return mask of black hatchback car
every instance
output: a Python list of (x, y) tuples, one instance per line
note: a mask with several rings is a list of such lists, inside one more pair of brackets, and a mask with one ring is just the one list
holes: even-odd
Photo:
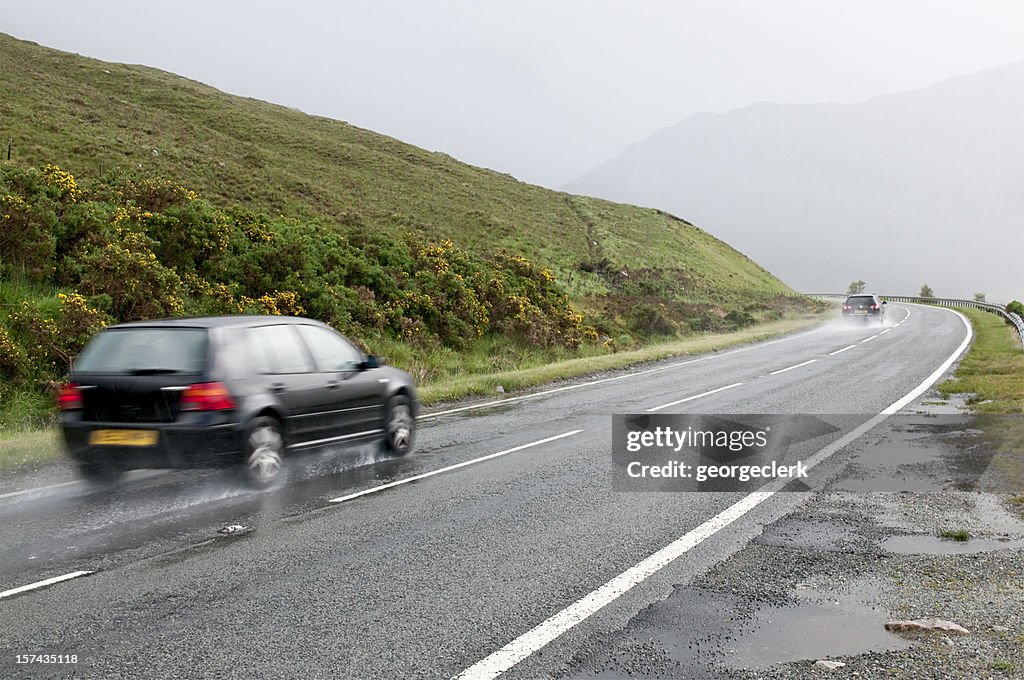
[(842, 306), (842, 315), (844, 319), (851, 320), (861, 318), (866, 322), (874, 319), (880, 325), (884, 322), (886, 302), (876, 295), (866, 294), (849, 295)]
[(379, 365), (377, 359), (362, 352), (328, 325), (310, 319), (274, 316), (227, 316), (124, 323), (106, 328), (90, 341), (74, 364), (71, 380), (59, 393), (62, 432), (68, 452), (86, 478), (108, 482), (125, 469), (238, 466), (256, 485), (266, 485), (279, 476), (285, 454), (347, 442), (381, 440), (386, 451), (402, 456), (412, 449), (418, 403), (412, 377), (398, 369)]

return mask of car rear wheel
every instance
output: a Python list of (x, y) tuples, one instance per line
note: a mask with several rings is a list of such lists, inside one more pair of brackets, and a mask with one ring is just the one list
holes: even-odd
[(415, 420), (409, 398), (403, 395), (396, 395), (387, 402), (385, 413), (385, 433), (384, 448), (386, 452), (394, 455), (403, 456), (412, 451), (415, 429)]
[(115, 469), (103, 462), (78, 462), (78, 469), (83, 478), (90, 483), (99, 486), (111, 486), (116, 482), (120, 474), (119, 470)]
[(253, 421), (246, 439), (245, 459), (244, 463), (246, 476), (249, 481), (258, 486), (267, 486), (280, 477), (282, 472), (284, 443), (280, 424), (276, 419), (269, 417), (259, 417)]

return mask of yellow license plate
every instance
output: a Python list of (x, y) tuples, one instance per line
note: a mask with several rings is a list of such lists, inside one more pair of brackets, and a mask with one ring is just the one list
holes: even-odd
[(130, 446), (143, 447), (154, 446), (158, 439), (158, 432), (153, 430), (122, 430), (105, 429), (93, 431), (90, 435), (90, 445)]

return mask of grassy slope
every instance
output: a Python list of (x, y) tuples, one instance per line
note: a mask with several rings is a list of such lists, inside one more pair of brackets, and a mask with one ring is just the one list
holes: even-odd
[(751, 260), (692, 225), (659, 212), (561, 193), (522, 183), (510, 176), (460, 163), (445, 154), (431, 152), (334, 120), (311, 116), (289, 108), (227, 94), (193, 81), (148, 67), (107, 63), (38, 46), (0, 34), (0, 135), (15, 139), (13, 160), (30, 165), (57, 164), (85, 178), (116, 166), (138, 167), (179, 181), (218, 201), (249, 203), (291, 216), (322, 217), (391, 233), (415, 226), (477, 252), (509, 249), (550, 267), (576, 300), (608, 292), (604, 278), (576, 271), (580, 261), (606, 258), (618, 267), (667, 269), (686, 272), (689, 301), (735, 301), (737, 291), (791, 292), (789, 288)]
[[(771, 303), (773, 296), (793, 294), (788, 287), (744, 255), (692, 225), (660, 212), (547, 190), (341, 122), (250, 99), (228, 95), (200, 83), (148, 67), (105, 63), (0, 35), (0, 139), (14, 138), (13, 161), (22, 165), (58, 164), (84, 180), (121, 165), (168, 177), (197, 190), (218, 204), (242, 203), (291, 216), (394, 234), (416, 228), (479, 253), (507, 249), (552, 269), (575, 303), (598, 314), (618, 304), (617, 312), (628, 311), (636, 301), (672, 301), (724, 312)], [(577, 352), (520, 346), (499, 338), (485, 338), (461, 355), (444, 346), (425, 352), (382, 337), (377, 350), (420, 377), (427, 397), (446, 398), (491, 391), (496, 380), (511, 389), (636, 361), (626, 353), (608, 355), (609, 349), (592, 345)], [(26, 391), (18, 404), (6, 404), (7, 420), (35, 428), (50, 413), (48, 396)], [(605, 261), (609, 272), (628, 270), (634, 282), (653, 271), (654, 290), (624, 295), (621, 276), (580, 271), (579, 263)], [(27, 297), (42, 300), (55, 293), (17, 280), (0, 282), (0, 304), (12, 305)], [(740, 340), (765, 331), (761, 325), (744, 331)], [(664, 339), (650, 351), (665, 355)], [(689, 351), (671, 342), (669, 353)]]

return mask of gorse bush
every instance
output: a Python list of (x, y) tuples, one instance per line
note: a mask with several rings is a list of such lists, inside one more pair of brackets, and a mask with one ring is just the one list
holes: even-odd
[(60, 293), (53, 298), (40, 301), (22, 300), (0, 314), (0, 416), (0, 422), (5, 426), (43, 423), (48, 403), (52, 409), (52, 392), (69, 368), (72, 359), (92, 336), (112, 320), (107, 314), (91, 306), (83, 296), (75, 293)]
[(370, 327), (431, 343), (459, 345), (490, 332), (522, 332), (542, 344), (576, 346), (589, 334), (548, 271), (518, 256), (499, 253), (490, 258), (473, 255), (447, 240), (435, 242), (414, 231), (397, 240), (315, 222), (303, 222), (240, 207), (224, 209), (171, 182), (114, 173), (83, 190), (70, 174), (50, 165), (42, 171), (6, 165), (2, 173), (4, 204), (18, 214), (4, 220), (4, 274), (25, 276), (78, 291), (118, 321), (186, 314), (228, 313), (309, 314), (343, 328)]
[(758, 321), (750, 312), (743, 310), (731, 310), (725, 315), (724, 320), (733, 327), (738, 329), (753, 325)]
[(72, 360), (93, 335), (112, 321), (110, 316), (98, 309), (91, 307), (84, 297), (76, 293), (59, 293), (57, 297), (58, 303), (56, 307), (49, 305), (34, 305), (25, 300), (10, 316), (12, 329), (22, 341), (20, 349), (35, 366), (24, 366), (27, 370), (43, 368), (60, 373), (68, 369)]
[(447, 240), (436, 241), (415, 230), (395, 240), (359, 227), (291, 219), (240, 206), (218, 207), (179, 184), (118, 171), (82, 187), (71, 174), (54, 166), (37, 169), (4, 164), (0, 173), (0, 277), (26, 281), (52, 293), (40, 302), (0, 310), (0, 375), (10, 384), (46, 386), (61, 378), (74, 355), (95, 332), (109, 323), (170, 316), (247, 313), (312, 316), (358, 337), (369, 331), (423, 348), (443, 346), (462, 348), (488, 334), (500, 334), (539, 346), (574, 348), (597, 334), (570, 305), (550, 271), (514, 254), (476, 255)]
[(9, 331), (4, 326), (0, 326), (0, 378), (5, 383), (20, 386), (24, 381), (29, 370), (30, 362), (26, 352), (22, 346), (14, 339)]
[(142, 233), (117, 222), (103, 244), (87, 244), (70, 257), (78, 274), (75, 287), (83, 292), (109, 300), (110, 311), (118, 320), (131, 320), (165, 317), (184, 313), (185, 309), (181, 296), (182, 284), (175, 269), (164, 266), (154, 253), (155, 241)]
[(12, 173), (10, 178), (5, 175), (3, 185), (0, 189), (0, 255), (3, 259), (6, 275), (19, 275), (30, 280), (43, 281), (53, 276), (60, 217), (64, 206), (73, 203), (77, 197), (75, 193), (60, 190), (49, 183), (47, 172), (33, 169), (25, 172)]
[(631, 329), (643, 333), (650, 334), (667, 335), (676, 332), (676, 327), (667, 316), (664, 305), (659, 305), (644, 303), (635, 306), (630, 312), (629, 320)]

